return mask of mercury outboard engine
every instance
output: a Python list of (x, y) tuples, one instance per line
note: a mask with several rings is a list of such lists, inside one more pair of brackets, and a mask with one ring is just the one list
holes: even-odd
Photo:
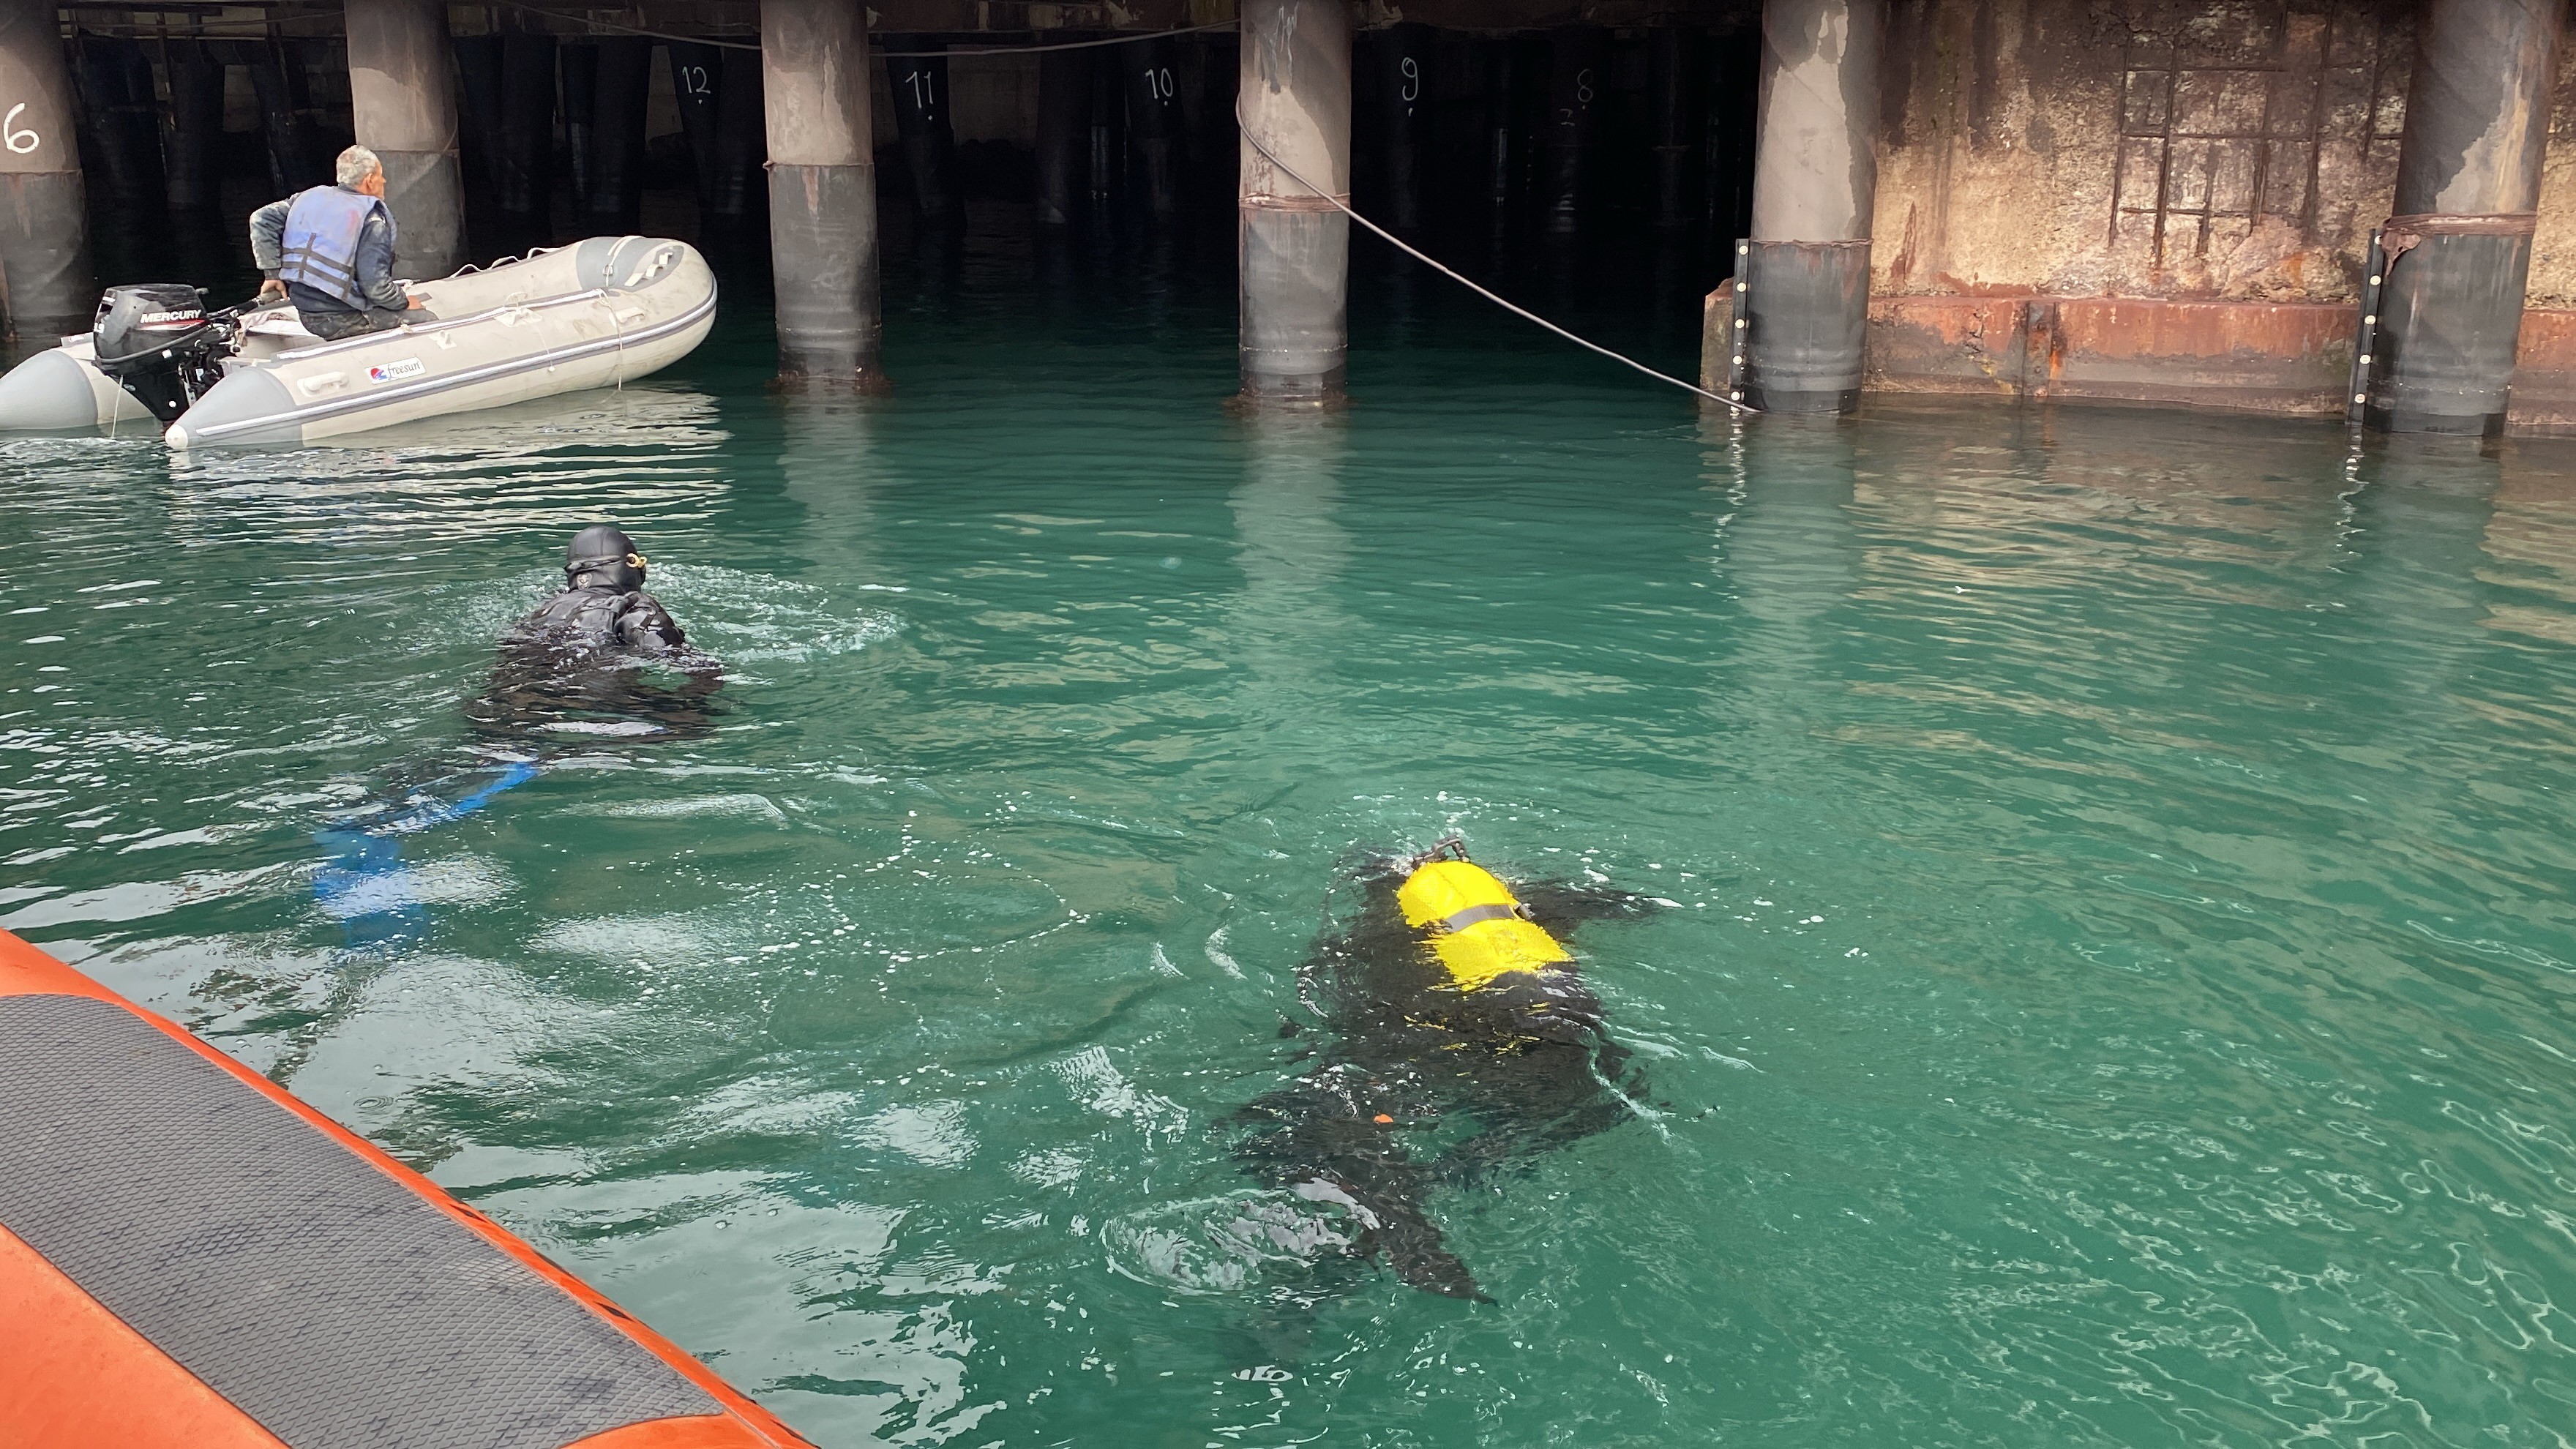
[(239, 309), (205, 312), (202, 289), (178, 284), (139, 284), (109, 288), (104, 294), (93, 326), (94, 364), (144, 404), (163, 424), (173, 421), (223, 377), (222, 360), (233, 351), (238, 336), (233, 320)]

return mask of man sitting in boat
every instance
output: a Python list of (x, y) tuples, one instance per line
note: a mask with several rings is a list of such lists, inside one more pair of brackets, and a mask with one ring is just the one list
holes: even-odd
[(335, 165), (336, 185), (312, 188), (258, 209), (249, 219), (253, 258), (265, 277), (259, 299), (292, 301), (306, 330), (327, 340), (393, 329), (407, 320), (424, 320), (423, 304), (393, 276), (396, 226), (383, 200), (387, 186), (379, 157), (366, 147), (353, 145), (340, 153)]

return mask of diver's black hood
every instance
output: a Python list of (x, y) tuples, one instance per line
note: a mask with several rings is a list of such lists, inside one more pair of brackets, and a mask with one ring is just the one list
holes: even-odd
[(640, 551), (629, 536), (616, 528), (605, 524), (588, 527), (575, 536), (567, 548), (565, 567), (568, 587), (600, 586), (625, 591), (640, 589), (646, 580)]

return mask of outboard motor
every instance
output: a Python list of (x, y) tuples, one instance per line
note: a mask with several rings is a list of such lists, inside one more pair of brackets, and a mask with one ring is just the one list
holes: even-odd
[(222, 360), (233, 351), (238, 335), (233, 320), (238, 308), (207, 314), (201, 289), (179, 284), (138, 284), (109, 288), (103, 296), (94, 324), (95, 365), (150, 409), (159, 422), (170, 423), (223, 378)]

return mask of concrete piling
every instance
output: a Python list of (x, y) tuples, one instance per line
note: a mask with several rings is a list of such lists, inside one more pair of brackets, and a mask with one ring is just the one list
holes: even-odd
[(839, 0), (762, 0), (760, 33), (769, 176), (770, 228), (781, 380), (871, 391), (883, 388), (875, 170), (872, 152), (867, 31), (864, 7)]
[(1752, 188), (1760, 90), (1761, 48), (1758, 30), (1714, 36), (1704, 48), (1705, 152), (1701, 202), (1710, 240), (1718, 248), (1719, 275), (1732, 276), (1737, 262), (1735, 241), (1750, 234)]
[(1493, 241), (1499, 247), (1507, 236), (1522, 154), (1519, 123), (1526, 109), (1520, 87), (1520, 48), (1509, 38), (1495, 38), (1482, 42), (1483, 104), (1480, 133), (1480, 179)]
[(497, 166), (495, 154), (501, 134), (501, 65), (503, 37), (496, 34), (454, 36), (455, 84), (466, 213), (469, 219), (469, 252), (488, 246), (489, 239), (479, 234), (489, 228), (482, 220), (493, 212)]
[(652, 41), (641, 37), (610, 36), (598, 42), (594, 80), (586, 206), (574, 229), (581, 235), (631, 233), (640, 225)]
[(665, 46), (671, 72), (674, 102), (691, 158), (696, 197), (702, 222), (713, 214), (716, 204), (715, 184), (718, 170), (718, 139), (721, 111), (720, 88), (724, 73), (724, 49), (713, 45), (674, 41)]
[(438, 0), (345, 0), (350, 82), (356, 138), (379, 155), (386, 175), (386, 201), (397, 225), (395, 269), (404, 277), (431, 278), (449, 275), (464, 263), (463, 204), (457, 116), (445, 5)]
[(1401, 23), (1372, 34), (1370, 47), (1375, 123), (1380, 158), (1384, 224), (1401, 233), (1419, 233), (1427, 223), (1427, 183), (1433, 145), (1435, 33), (1427, 24)]
[(1847, 412), (1858, 404), (1868, 303), (1870, 232), (1875, 193), (1881, 45), (1886, 0), (1765, 0), (1759, 131), (1750, 238), (1742, 247), (1737, 275), (1742, 301), (1741, 350), (1727, 361), (1746, 402), (1767, 412)]
[(86, 328), (96, 303), (87, 242), (84, 179), (79, 165), (72, 89), (55, 5), (34, 0), (0, 0), (0, 301), (5, 301), (10, 336), (30, 343)]
[(169, 98), (162, 139), (166, 201), (173, 211), (196, 212), (213, 208), (217, 201), (217, 172), (223, 115), (223, 71), (198, 40), (175, 40), (163, 46)]
[(494, 202), (505, 237), (504, 250), (513, 254), (551, 239), (551, 205), (556, 104), (557, 44), (551, 35), (511, 33), (503, 38), (501, 57), (501, 131), (495, 146)]
[(767, 149), (764, 60), (760, 52), (727, 48), (719, 87), (714, 180), (711, 186), (713, 211), (704, 218), (709, 241), (735, 244), (757, 231), (767, 205), (766, 161)]
[(1128, 115), (1145, 211), (1158, 221), (1168, 220), (1179, 211), (1182, 153), (1186, 133), (1177, 88), (1177, 46), (1166, 37), (1115, 48), (1122, 53)]
[(300, 56), (294, 41), (273, 39), (258, 47), (247, 68), (261, 114), (263, 137), (270, 169), (271, 191), (282, 197), (331, 178), (329, 166), (318, 163), (303, 113), (306, 86)]
[(2494, 435), (2504, 427), (2530, 264), (2561, 34), (2561, 0), (2430, 0), (2417, 26), (2417, 53), (2406, 107), (2392, 214), (2381, 229), (2384, 267), (2375, 322), (2366, 321), (2360, 334), (2368, 363), (2364, 424), (2382, 431)]
[(1095, 230), (1112, 220), (1117, 199), (1124, 188), (1125, 157), (1124, 136), (1125, 109), (1120, 60), (1111, 46), (1084, 53), (1090, 70), (1087, 154), (1087, 188), (1089, 212)]
[(1037, 220), (1042, 227), (1059, 228), (1075, 224), (1087, 189), (1085, 177), (1088, 151), (1091, 65), (1089, 57), (1081, 51), (1043, 52), (1039, 58), (1039, 89), (1035, 154)]
[(957, 209), (952, 177), (954, 147), (947, 58), (938, 45), (903, 41), (890, 45), (885, 64), (899, 140), (909, 172), (918, 216), (926, 226), (943, 226), (956, 219)]
[(148, 57), (139, 43), (129, 38), (82, 33), (75, 39), (75, 88), (87, 142), (82, 151), (93, 166), (89, 190), (123, 213), (157, 211), (166, 201), (154, 81)]
[(1241, 72), (1235, 36), (1196, 37), (1200, 52), (1198, 107), (1192, 119), (1192, 159), (1190, 174), (1194, 196), (1233, 211), (1238, 193), (1240, 137), (1234, 119)]
[(1255, 404), (1321, 405), (1341, 396), (1347, 356), (1348, 220), (1327, 197), (1309, 189), (1268, 158), (1272, 155), (1332, 195), (1347, 199), (1350, 167), (1352, 47), (1351, 15), (1341, 0), (1245, 0), (1240, 9), (1240, 92), (1239, 275), (1242, 396)]
[(1700, 151), (1705, 125), (1700, 114), (1703, 70), (1699, 31), (1670, 24), (1653, 30), (1650, 57), (1650, 98), (1654, 131), (1655, 196), (1654, 221), (1659, 231), (1684, 231), (1697, 219), (1696, 192), (1702, 169)]
[(1567, 236), (1578, 231), (1586, 206), (1592, 145), (1602, 96), (1607, 87), (1607, 33), (1589, 25), (1562, 28), (1551, 38), (1548, 107), (1540, 153), (1540, 180), (1544, 228), (1550, 235)]
[(560, 75), (565, 151), (573, 216), (578, 219), (588, 216), (594, 152), (593, 130), (596, 120), (600, 51), (595, 39), (561, 43), (557, 48)]

